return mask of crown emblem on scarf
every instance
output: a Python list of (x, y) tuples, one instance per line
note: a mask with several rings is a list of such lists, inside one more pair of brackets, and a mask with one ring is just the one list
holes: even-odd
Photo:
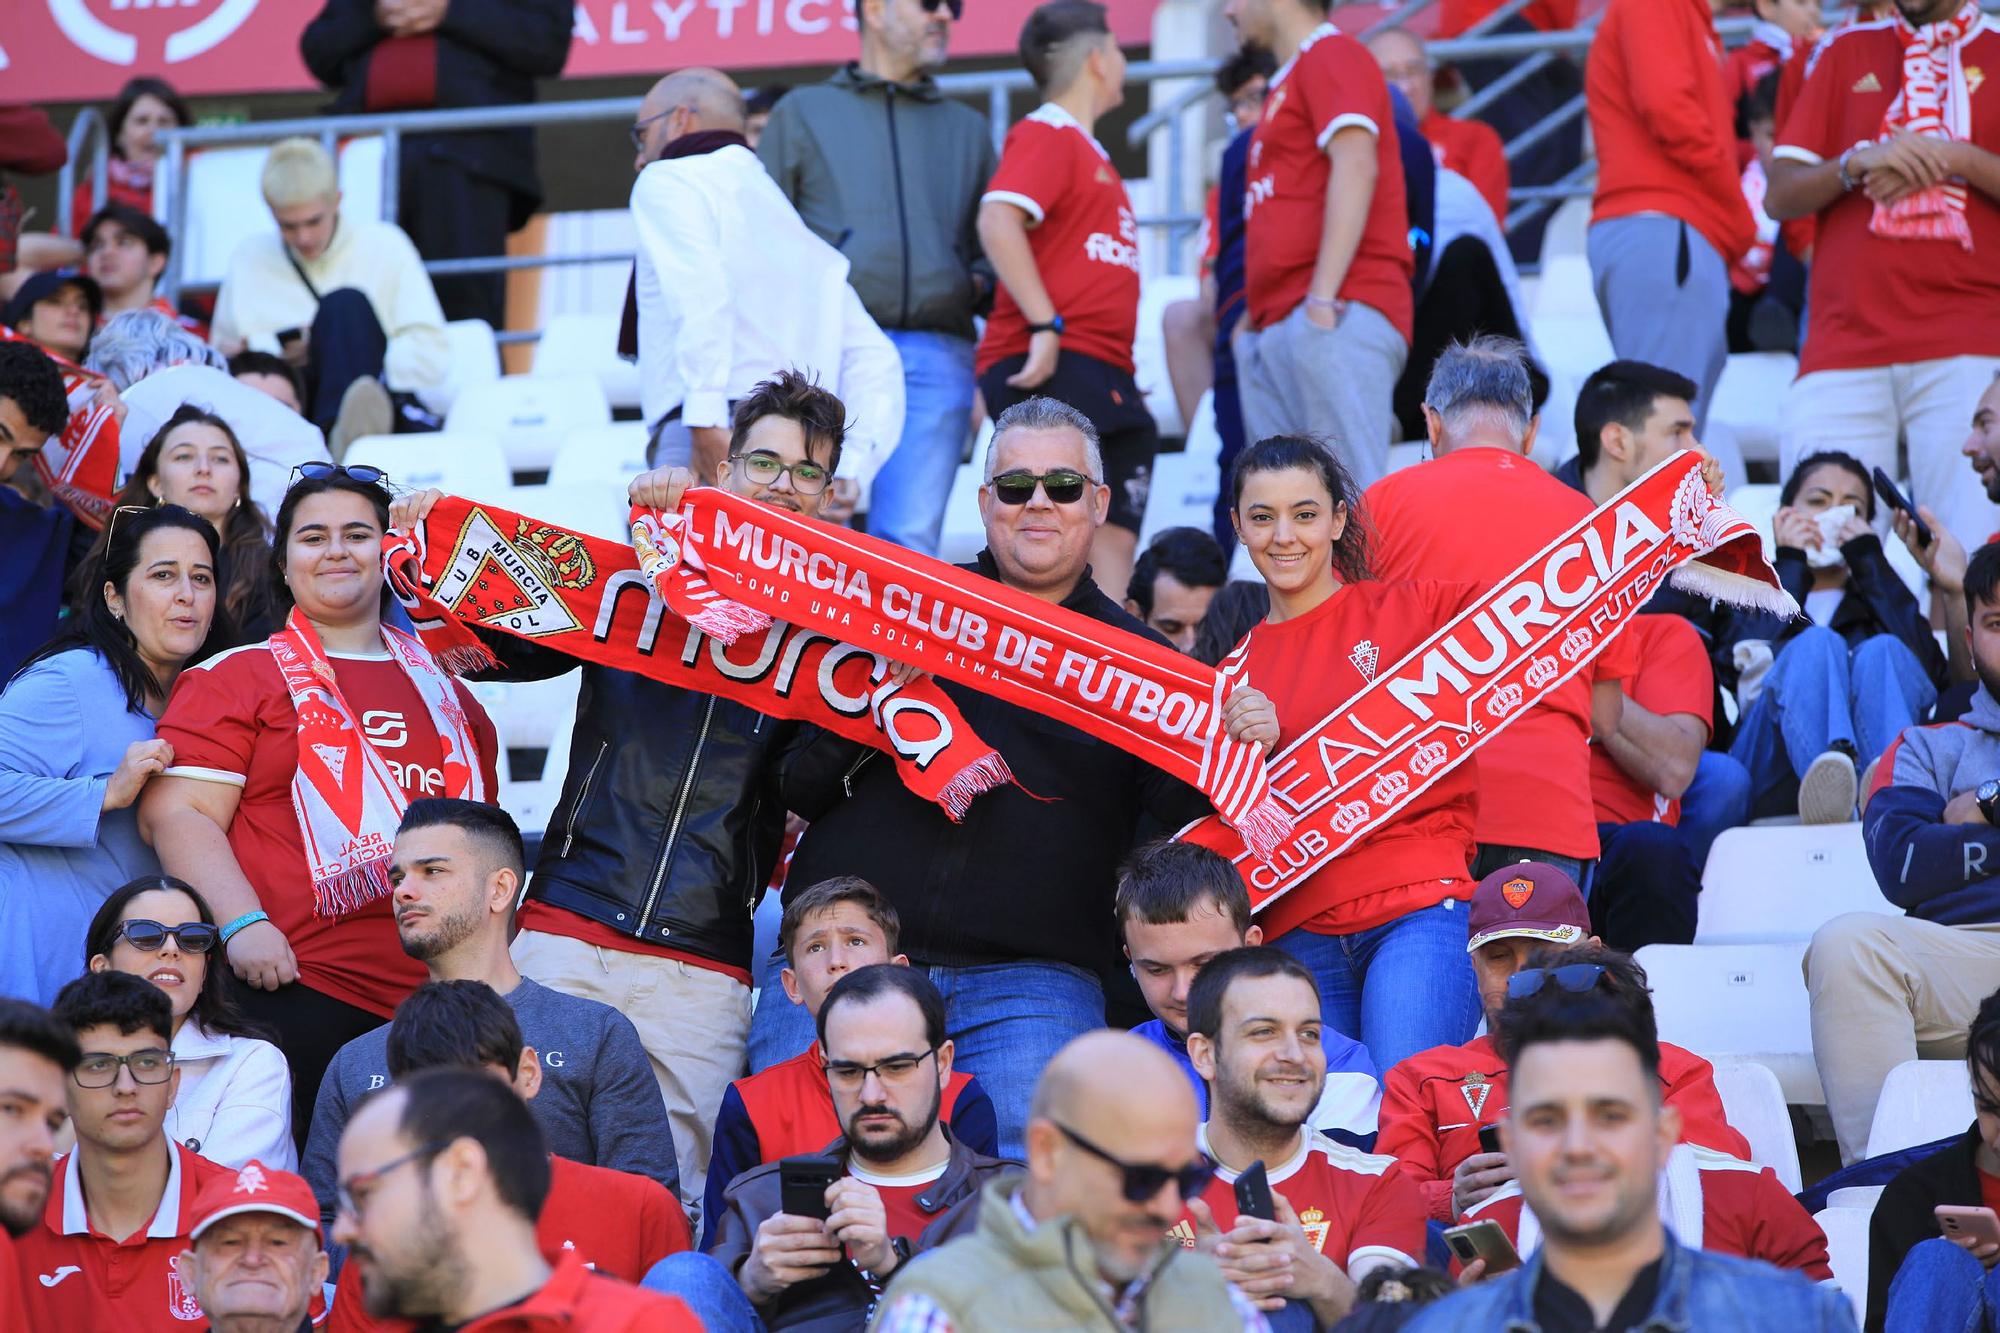
[(1386, 804), (1400, 797), (1407, 791), (1410, 784), (1407, 776), (1402, 771), (1390, 771), (1382, 775), (1372, 787), (1369, 793), (1370, 799), (1378, 804)]
[(1520, 706), (1524, 699), (1524, 692), (1519, 684), (1508, 683), (1495, 690), (1487, 702), (1486, 707), (1489, 714), (1495, 717), (1502, 717)]
[(1595, 637), (1588, 628), (1579, 625), (1574, 627), (1566, 634), (1560, 647), (1561, 654), (1566, 661), (1573, 662), (1590, 650)]
[(1443, 743), (1434, 741), (1421, 744), (1416, 750), (1411, 763), (1411, 770), (1420, 777), (1426, 776), (1444, 764), (1449, 756), (1448, 748)]
[(1553, 656), (1544, 655), (1535, 659), (1526, 672), (1524, 678), (1528, 686), (1539, 689), (1553, 681), (1559, 672), (1559, 665)]

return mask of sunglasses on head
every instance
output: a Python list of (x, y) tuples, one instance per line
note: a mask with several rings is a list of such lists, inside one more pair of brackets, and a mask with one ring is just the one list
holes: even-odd
[(1064, 1136), (1079, 1148), (1116, 1168), (1121, 1174), (1121, 1194), (1128, 1203), (1142, 1204), (1154, 1199), (1168, 1182), (1174, 1182), (1183, 1201), (1200, 1195), (1215, 1175), (1217, 1165), (1204, 1154), (1197, 1154), (1193, 1161), (1177, 1169), (1151, 1164), (1135, 1164), (1124, 1161), (1059, 1122), (1052, 1122)]
[(216, 946), (219, 933), (218, 927), (202, 922), (187, 922), (171, 925), (148, 919), (135, 918), (121, 922), (117, 933), (142, 952), (155, 952), (163, 948), (169, 935), (173, 937), (180, 951), (195, 954), (205, 954)]
[(362, 485), (381, 485), (387, 480), (387, 473), (382, 469), (368, 465), (344, 465), (318, 461), (313, 461), (295, 465), (290, 479), (294, 482), (301, 479), (318, 481), (333, 478), (345, 478)]
[(1060, 505), (1074, 504), (1080, 500), (1088, 487), (1093, 484), (1089, 478), (1078, 472), (1068, 469), (1056, 469), (1040, 474), (1019, 471), (1004, 473), (994, 477), (989, 484), (995, 497), (1002, 503), (1011, 506), (1025, 505), (1031, 500), (1038, 486), (1042, 488), (1051, 502)]
[(948, 9), (954, 21), (962, 19), (964, 9), (963, 0), (920, 0), (921, 7), (927, 14), (934, 14), (941, 8)]
[(1508, 980), (1508, 995), (1510, 999), (1521, 999), (1535, 995), (1551, 982), (1565, 992), (1582, 993), (1592, 990), (1605, 973), (1605, 966), (1598, 964), (1576, 963), (1550, 967), (1536, 967), (1523, 969)]

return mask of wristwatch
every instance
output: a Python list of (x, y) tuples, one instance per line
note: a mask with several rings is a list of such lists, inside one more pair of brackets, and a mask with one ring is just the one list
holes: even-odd
[(1059, 314), (1055, 314), (1047, 323), (1031, 323), (1027, 325), (1027, 330), (1031, 335), (1042, 332), (1054, 332), (1060, 335), (1064, 332), (1065, 324), (1063, 317)]
[(1988, 823), (2000, 829), (2000, 779), (1990, 779), (1980, 784), (1975, 791), (1975, 799)]

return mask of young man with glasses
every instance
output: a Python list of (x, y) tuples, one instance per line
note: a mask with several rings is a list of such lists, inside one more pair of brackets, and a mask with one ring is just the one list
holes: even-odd
[(746, 1320), (772, 1330), (858, 1328), (866, 1320), (889, 1277), (909, 1258), (970, 1229), (976, 1217), (981, 1186), (1017, 1165), (978, 1154), (949, 1135), (939, 1115), (952, 1070), (953, 1045), (944, 1032), (944, 1000), (919, 971), (883, 962), (849, 973), (836, 982), (817, 1014), (826, 1076), (841, 1131), (821, 1150), (842, 1173), (823, 1193), (823, 1217), (787, 1213), (783, 1163), (766, 1163), (739, 1176), (725, 1191), (706, 1257), (670, 1257), (649, 1276), (647, 1285), (679, 1295), (714, 1327), (740, 1327)]
[(1098, 119), (1122, 103), (1126, 63), (1102, 5), (1092, 0), (1051, 0), (1032, 11), (1021, 32), (1020, 52), (1044, 102), (1009, 131), (998, 168), (979, 206), (979, 235), (1002, 284), (974, 362), (987, 410), (995, 416), (1031, 395), (1048, 394), (1084, 411), (1098, 427), (1112, 495), (1109, 516), (1092, 541), (1093, 576), (1106, 592), (1121, 597), (1131, 574), (1158, 442), (1155, 424), (1133, 377), (1133, 350), (1140, 286), (1136, 221), (1123, 184), (1093, 131)]
[(1099, 1031), (1076, 1038), (1050, 1060), (1035, 1088), (1025, 1175), (1011, 1174), (985, 1188), (975, 1231), (914, 1260), (896, 1275), (873, 1333), (1008, 1333), (1027, 1327), (1123, 1333), (1133, 1329), (1201, 1329), (1269, 1333), (1265, 1316), (1225, 1279), (1210, 1256), (1184, 1249), (1171, 1234), (1187, 1200), (1206, 1189), (1215, 1167), (1194, 1145), (1199, 1113), (1187, 1079), (1166, 1053), (1127, 1032)]
[[(1469, 949), (1489, 1032), (1462, 1045), (1436, 1047), (1411, 1056), (1385, 1073), (1376, 1150), (1397, 1157), (1418, 1181), (1433, 1219), (1449, 1224), (1515, 1177), (1506, 1153), (1484, 1148), (1481, 1132), (1503, 1121), (1508, 1111), (1507, 1064), (1491, 1037), (1513, 980), (1538, 946), (1595, 947), (1601, 943), (1590, 932), (1590, 913), (1574, 881), (1556, 867), (1526, 861), (1496, 870), (1481, 880), (1468, 905)], [(1662, 1043), (1660, 1068), (1664, 1101), (1676, 1107), (1688, 1142), (1737, 1157), (1749, 1158), (1749, 1143), (1728, 1124), (1709, 1062), (1681, 1048)], [(1611, 954), (1591, 983), (1622, 993), (1644, 993), (1643, 973), (1624, 955)]]
[(192, 1287), (183, 1281), (176, 1263), (188, 1245), (194, 1198), (214, 1179), (233, 1179), (236, 1174), (169, 1140), (164, 1123), (179, 1082), (171, 1050), (172, 1010), (166, 993), (139, 977), (110, 971), (86, 974), (62, 988), (53, 1007), (55, 1018), (74, 1033), (82, 1058), (69, 1075), (66, 1097), (76, 1136), (76, 1150), (56, 1163), (42, 1223), (16, 1241), (30, 1329), (179, 1333), (202, 1316)]
[[(1308, 1125), (1326, 1079), (1320, 998), (1311, 970), (1280, 949), (1252, 946), (1219, 954), (1200, 970), (1188, 995), (1189, 1055), (1210, 1090), (1210, 1111), (1197, 1142), (1217, 1167), (1216, 1177), (1190, 1206), (1175, 1234), (1192, 1249), (1200, 1236), (1220, 1236), (1214, 1252), (1226, 1277), (1259, 1303), (1279, 1329), (1329, 1328), (1357, 1304), (1357, 1285), (1374, 1267), (1419, 1265), (1424, 1251), (1426, 1212), (1423, 1196), (1393, 1158), (1366, 1153), (1330, 1140)], [(1262, 1163), (1275, 1205), (1271, 1220), (1239, 1215), (1235, 1186), (1244, 1173)]]

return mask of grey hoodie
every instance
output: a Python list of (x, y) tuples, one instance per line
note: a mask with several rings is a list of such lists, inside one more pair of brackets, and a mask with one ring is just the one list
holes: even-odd
[(849, 280), (876, 323), (884, 329), (936, 331), (970, 339), (977, 296), (973, 267), (984, 263), (975, 225), (979, 201), (998, 163), (985, 119), (973, 109), (945, 97), (929, 76), (911, 84), (891, 84), (850, 64), (822, 84), (796, 89), (777, 105), (759, 141), (758, 156), (808, 226), (850, 260)]
[(1958, 721), (1909, 728), (1884, 752), (1862, 820), (1867, 854), (1883, 894), (1913, 916), (1947, 925), (2000, 923), (2000, 830), (1984, 822), (1958, 824), (1944, 822), (1943, 809), (1954, 797), (2000, 775), (2000, 703), (1983, 685), (1973, 696), (1969, 709)]

